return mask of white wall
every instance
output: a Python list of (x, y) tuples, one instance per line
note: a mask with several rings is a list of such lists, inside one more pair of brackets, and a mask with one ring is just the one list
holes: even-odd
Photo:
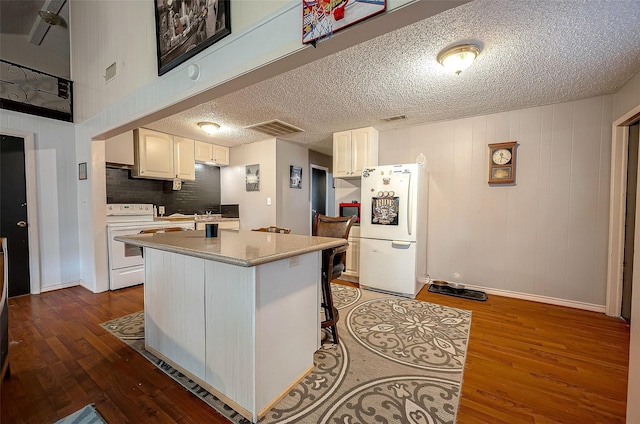
[[(563, 300), (595, 310), (604, 310), (607, 265), (612, 96), (602, 96), (584, 100), (433, 124), (380, 133), (380, 164), (387, 164), (387, 157), (393, 157), (393, 161), (414, 162), (419, 153), (425, 153), (430, 174), (429, 201), (428, 271), (431, 277), (503, 291)], [(511, 186), (488, 186), (488, 143), (518, 140), (516, 184)], [(409, 143), (402, 156), (398, 157), (398, 143)]]
[[(276, 155), (276, 138), (230, 148), (230, 162), (229, 166), (221, 168), (221, 204), (240, 204), (240, 228), (247, 230), (274, 225), (277, 221)], [(246, 165), (260, 164), (260, 191), (247, 192), (245, 184)], [(271, 198), (271, 205), (267, 205), (267, 198)]]
[[(277, 189), (276, 208), (276, 220), (274, 225), (290, 228), (294, 234), (311, 235), (311, 220), (309, 160), (309, 149), (300, 145), (282, 140), (277, 140), (277, 162), (276, 185)], [(302, 189), (289, 188), (290, 166), (302, 167)]]
[[(637, 401), (640, 397), (640, 289), (640, 275), (635, 271), (633, 281), (632, 306), (630, 332), (630, 347), (629, 370), (627, 401), (627, 423), (636, 423), (640, 422), (640, 405)], [(629, 81), (613, 96), (614, 112), (614, 120), (618, 119), (631, 110), (640, 106), (640, 73), (638, 73)], [(640, 228), (637, 227), (635, 237), (635, 252), (638, 252), (638, 247), (640, 243)], [(640, 269), (640, 255), (635, 253), (634, 260), (634, 269)], [(636, 212), (636, 223), (640, 218), (640, 207)]]
[(34, 133), (35, 148), (37, 205), (27, 205), (38, 209), (37, 235), (40, 247), (40, 262), (41, 292), (77, 284), (79, 279), (78, 217), (76, 205), (76, 189), (78, 184), (89, 184), (85, 181), (78, 181), (78, 165), (75, 158), (75, 141), (73, 124), (14, 112), (2, 109), (0, 113), (0, 129), (9, 129), (25, 132)]
[(336, 214), (339, 214), (339, 203), (350, 203), (354, 200), (361, 201), (361, 179), (345, 179), (339, 178), (335, 180), (335, 208)]
[[(37, 46), (30, 43), (27, 35), (17, 34), (2, 34), (0, 37), (0, 46), (1, 58), (5, 60), (59, 77), (70, 79), (70, 65), (65, 55), (61, 56), (52, 49), (56, 46), (47, 46), (52, 39), (48, 33), (41, 45)], [(52, 26), (49, 31), (65, 31), (67, 30), (56, 26)], [(68, 43), (68, 34), (67, 36), (67, 45)]]
[[(72, 37), (72, 75), (75, 82), (74, 95), (76, 110), (76, 121), (80, 122), (96, 114), (140, 89), (158, 78), (156, 52), (154, 2), (144, 1), (116, 0), (103, 2), (71, 0), (70, 16)], [(189, 62), (197, 61), (212, 67), (203, 70), (203, 79), (219, 73), (229, 77), (219, 70), (225, 69), (228, 59), (218, 51), (224, 46), (239, 38), (239, 34), (280, 9), (292, 6), (293, 2), (280, 0), (274, 1), (244, 1), (232, 1), (231, 10), (231, 22), (232, 34)], [(105, 84), (105, 69), (115, 62), (117, 69), (117, 78)], [(230, 56), (243, 59), (253, 56), (244, 50)], [(217, 60), (222, 63), (207, 63), (205, 57), (213, 55), (218, 50)], [(237, 66), (239, 61), (233, 60), (230, 65)], [(279, 45), (275, 39), (272, 46)], [(206, 71), (216, 70), (214, 74)], [(216, 82), (224, 81), (224, 77)], [(181, 69), (187, 69), (185, 64)]]
[[(91, 165), (89, 172), (95, 176), (104, 171), (104, 164), (91, 160), (104, 157), (104, 146), (93, 145), (92, 140), (101, 140), (149, 123), (246, 86), (349, 47), (358, 43), (457, 6), (467, 1), (427, 2), (408, 0), (390, 0), (385, 13), (351, 28), (324, 41), (315, 48), (301, 43), (301, 2), (294, 0), (270, 2), (232, 1), (232, 34), (160, 77), (156, 76), (154, 12), (148, 2), (117, 0), (102, 2), (72, 0), (70, 6), (72, 74), (74, 86), (76, 129), (76, 157), (78, 162), (88, 161)], [(91, 229), (80, 233), (81, 278), (94, 292), (108, 289), (107, 259), (103, 252), (106, 241), (104, 237), (105, 217), (104, 189), (95, 180), (89, 185), (78, 186), (78, 213), (80, 228)], [(115, 62), (118, 68), (118, 77), (106, 84), (103, 79), (104, 69)], [(189, 80), (186, 70), (192, 64), (199, 64), (201, 73), (198, 81)]]

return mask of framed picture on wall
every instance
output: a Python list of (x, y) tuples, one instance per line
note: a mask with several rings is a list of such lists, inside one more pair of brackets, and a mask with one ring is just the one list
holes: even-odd
[(255, 191), (259, 191), (259, 184), (260, 180), (259, 173), (260, 164), (256, 164), (252, 165), (246, 165), (246, 191), (248, 192)]
[(290, 188), (302, 189), (301, 183), (302, 181), (302, 167), (290, 166)]
[(157, 58), (158, 62), (158, 75), (162, 75), (217, 42), (231, 33), (230, 0), (154, 0), (156, 24)]
[(386, 0), (302, 0), (303, 17), (302, 30), (302, 42), (315, 45), (318, 39), (330, 36), (334, 33), (349, 26), (385, 11), (386, 9)]

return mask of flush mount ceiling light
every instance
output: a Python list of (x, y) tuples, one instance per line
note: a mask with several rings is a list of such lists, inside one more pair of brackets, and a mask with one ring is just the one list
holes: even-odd
[(479, 47), (473, 44), (463, 44), (454, 46), (444, 49), (438, 53), (437, 58), (438, 62), (447, 69), (457, 74), (459, 74), (470, 66), (479, 53), (480, 51)]
[(221, 127), (218, 124), (210, 122), (199, 122), (198, 125), (202, 130), (208, 134), (212, 134), (216, 132)]

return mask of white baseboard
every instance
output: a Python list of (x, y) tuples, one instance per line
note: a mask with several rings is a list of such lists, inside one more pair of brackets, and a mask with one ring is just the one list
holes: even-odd
[(338, 279), (351, 282), (354, 283), (359, 283), (359, 278), (358, 276), (350, 275), (346, 273), (343, 272), (342, 274)]
[(82, 283), (79, 281), (71, 281), (73, 282), (69, 282), (50, 286), (46, 286), (42, 287), (41, 288), (40, 292), (42, 293), (66, 288), (73, 287), (78, 285)]
[(606, 308), (605, 305), (600, 305), (551, 297), (525, 293), (515, 292), (507, 290), (498, 289), (469, 285), (465, 284), (465, 288), (482, 291), (488, 294), (492, 294), (507, 297), (531, 301), (555, 305), (568, 307), (585, 310), (604, 313)]
[(103, 290), (96, 290), (95, 286), (92, 284), (80, 279), (78, 282), (78, 284), (90, 291), (94, 293), (98, 293), (108, 291), (108, 286)]

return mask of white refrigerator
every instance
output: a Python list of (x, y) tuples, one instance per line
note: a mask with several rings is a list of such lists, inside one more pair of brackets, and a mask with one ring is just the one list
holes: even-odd
[(393, 293), (414, 298), (426, 283), (427, 227), (428, 173), (421, 163), (370, 167), (363, 170), (361, 182), (360, 263), (360, 287)]

